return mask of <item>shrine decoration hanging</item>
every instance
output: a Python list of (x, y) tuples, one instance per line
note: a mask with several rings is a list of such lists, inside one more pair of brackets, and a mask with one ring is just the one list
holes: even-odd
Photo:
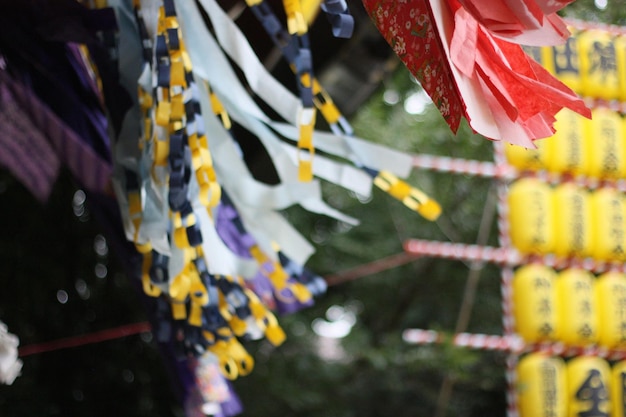
[(569, 108), (587, 117), (591, 115), (580, 98), (568, 87), (555, 79), (542, 67), (525, 53), (520, 45), (559, 45), (565, 43), (570, 33), (556, 12), (571, 2), (525, 1), (523, 7), (514, 7), (505, 2), (487, 12), (475, 1), (448, 0), (399, 2), (388, 0), (364, 0), (365, 7), (381, 33), (410, 71), (420, 82), (446, 120), (453, 131), (457, 130), (462, 117), (466, 118), (473, 129), (487, 138), (506, 141), (529, 148), (534, 148), (533, 140), (551, 136), (554, 132), (555, 115), (563, 108)]

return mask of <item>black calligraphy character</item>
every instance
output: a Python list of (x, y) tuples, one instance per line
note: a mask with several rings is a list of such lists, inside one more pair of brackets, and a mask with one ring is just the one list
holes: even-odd
[(603, 83), (606, 82), (606, 77), (617, 72), (616, 54), (614, 45), (611, 43), (604, 44), (597, 41), (593, 43), (593, 49), (588, 54), (591, 64), (589, 71), (590, 75), (597, 72), (600, 74)]
[(557, 76), (566, 73), (578, 75), (579, 74), (577, 49), (576, 44), (576, 40), (574, 37), (570, 37), (564, 45), (553, 46), (553, 51), (555, 70)]
[(586, 402), (590, 402), (590, 408), (577, 414), (578, 417), (607, 417), (610, 415), (606, 412), (601, 410), (601, 408), (607, 408), (603, 406), (608, 400), (608, 392), (601, 377), (600, 371), (596, 369), (591, 369), (587, 377), (576, 393), (576, 399)]

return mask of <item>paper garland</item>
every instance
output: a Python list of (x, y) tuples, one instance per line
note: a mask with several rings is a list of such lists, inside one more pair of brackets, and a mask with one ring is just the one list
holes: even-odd
[[(139, 91), (137, 110), (143, 120), (140, 124), (128, 119), (122, 130), (129, 133), (128, 123), (142, 129), (140, 137), (121, 135), (118, 139), (116, 188), (128, 236), (143, 255), (143, 286), (146, 294), (159, 298), (160, 327), (154, 330), (160, 340), (177, 340), (179, 354), (211, 359), (229, 380), (250, 373), (254, 362), (238, 341), (263, 337), (278, 345), (285, 338), (271, 309), (281, 313), (290, 313), (312, 304), (312, 297), (320, 295), (327, 289), (325, 281), (302, 266), (313, 249), (277, 212), (293, 204), (352, 223), (356, 221), (323, 203), (318, 181), (293, 181), (302, 171), (298, 155), (278, 135), (300, 142), (302, 134), (301, 117), (306, 100), (295, 98), (262, 67), (244, 36), (213, 1), (201, 1), (218, 39), (209, 32), (194, 2), (148, 2), (134, 3), (134, 24), (121, 26), (140, 36), (141, 42), (121, 44), (120, 61), (135, 65), (128, 70), (137, 76)], [(396, 198), (418, 198), (428, 203), (429, 199), (391, 174), (407, 175), (410, 169), (410, 157), (353, 137), (317, 132), (322, 149), (351, 161), (366, 160), (371, 166), (385, 168)], [(232, 131), (233, 122), (254, 133), (269, 151), (282, 183), (271, 187), (253, 179), (243, 161)], [(363, 194), (368, 194), (378, 170), (358, 168), (317, 155), (311, 172)], [(272, 120), (252, 101), (242, 81), (234, 72), (225, 53), (241, 68), (248, 85), (289, 123)], [(317, 96), (309, 101), (321, 107), (324, 115), (332, 114), (351, 134), (351, 129), (316, 81), (308, 84)], [(139, 143), (139, 152), (132, 150), (131, 142)], [(133, 59), (142, 50), (143, 62)], [(129, 33), (121, 32), (121, 39), (131, 39)], [(299, 79), (307, 76), (296, 71)]]

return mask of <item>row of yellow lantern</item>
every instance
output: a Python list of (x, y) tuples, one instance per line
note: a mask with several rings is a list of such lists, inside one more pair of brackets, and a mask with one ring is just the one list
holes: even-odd
[(587, 119), (569, 110), (565, 109), (557, 114), (556, 132), (552, 137), (536, 141), (537, 149), (526, 149), (519, 146), (505, 145), (505, 154), (509, 164), (521, 170), (545, 170), (560, 174), (583, 175), (591, 178), (616, 180), (626, 178), (626, 119), (618, 112), (605, 107), (597, 107), (592, 110), (592, 120)]
[(549, 341), (560, 342), (570, 346), (600, 345), (609, 349), (626, 348), (626, 275), (616, 272), (607, 272), (597, 277), (585, 270), (572, 268), (558, 272), (546, 266), (537, 264), (530, 264), (521, 267), (515, 271), (513, 282), (513, 315), (515, 322), (515, 330), (527, 343), (533, 343)]
[(613, 34), (608, 31), (598, 29), (586, 30), (571, 29), (573, 34), (564, 44), (550, 47), (543, 47), (527, 48), (530, 55), (553, 75), (575, 91), (585, 96), (600, 98), (606, 100), (617, 100), (626, 101), (626, 36)]
[(520, 417), (621, 417), (625, 415), (626, 375), (626, 361), (617, 362), (611, 366), (608, 361), (598, 357), (588, 356), (579, 356), (566, 361), (559, 357), (552, 357), (543, 353), (531, 353), (520, 359), (517, 368), (517, 379), (516, 390)]
[(517, 180), (510, 185), (508, 195), (510, 234), (512, 245), (524, 254), (554, 254), (565, 257), (592, 258), (604, 261), (626, 261), (626, 199), (623, 193), (613, 188), (605, 187), (590, 191), (583, 187), (569, 182), (552, 186), (540, 179), (527, 177)]

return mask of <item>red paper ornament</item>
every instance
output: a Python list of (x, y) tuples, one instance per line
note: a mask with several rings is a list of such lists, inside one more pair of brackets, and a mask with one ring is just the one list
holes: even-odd
[(512, 0), (502, 0), (490, 5), (489, 12), (478, 8), (474, 0), (362, 0), (365, 6), (382, 35), (429, 95), (453, 131), (457, 131), (461, 117), (465, 117), (474, 131), (494, 140), (502, 140), (534, 149), (533, 140), (550, 136), (554, 133), (555, 116), (564, 106), (590, 118), (590, 111), (576, 94), (528, 56), (517, 42), (553, 44), (564, 41), (569, 33), (555, 12), (570, 1), (526, 1), (521, 4)]

